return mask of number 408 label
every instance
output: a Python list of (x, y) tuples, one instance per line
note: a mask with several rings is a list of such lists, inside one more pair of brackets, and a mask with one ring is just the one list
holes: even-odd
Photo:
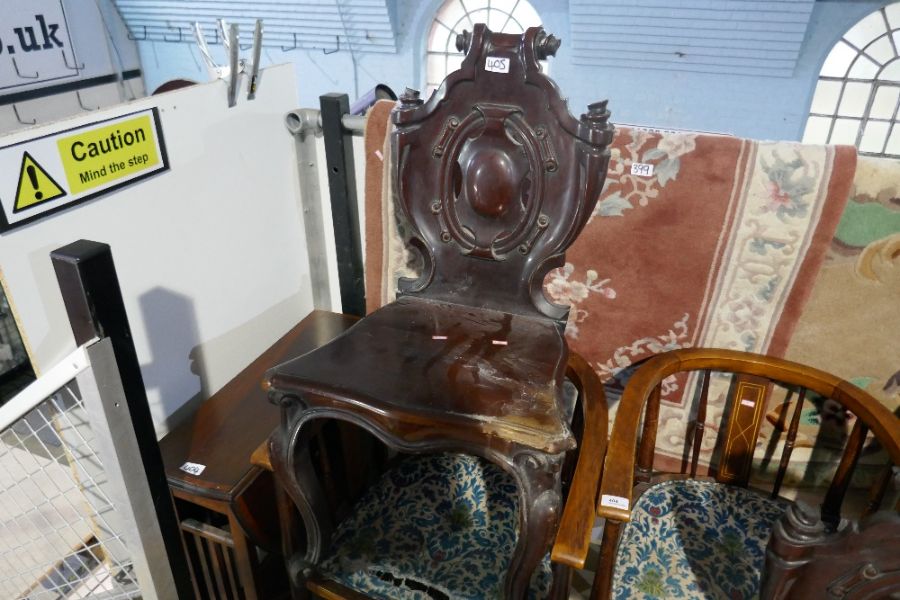
[(510, 59), (507, 57), (488, 56), (485, 61), (485, 70), (498, 73), (508, 73), (510, 66)]

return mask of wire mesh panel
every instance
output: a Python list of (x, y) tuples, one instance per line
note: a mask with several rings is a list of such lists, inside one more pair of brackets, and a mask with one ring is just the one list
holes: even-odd
[(0, 598), (39, 600), (87, 598), (135, 598), (141, 595), (130, 556), (121, 536), (121, 516), (111, 498), (109, 479), (96, 449), (97, 445), (77, 383), (73, 379), (0, 433)]

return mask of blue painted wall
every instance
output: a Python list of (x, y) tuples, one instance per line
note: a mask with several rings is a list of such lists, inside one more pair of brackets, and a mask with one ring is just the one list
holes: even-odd
[[(711, 74), (643, 68), (639, 62), (611, 68), (575, 65), (566, 52), (566, 39), (570, 34), (568, 3), (560, 0), (531, 0), (548, 30), (563, 38), (563, 46), (551, 64), (551, 75), (569, 97), (572, 113), (579, 114), (588, 103), (608, 96), (615, 122), (663, 127), (722, 132), (761, 139), (800, 140), (820, 66), (836, 40), (862, 17), (890, 2), (883, 0), (819, 0), (815, 4), (803, 46), (792, 77), (762, 77), (746, 75)], [(345, 91), (353, 98), (383, 81), (399, 92), (406, 86), (424, 88), (424, 44), (431, 19), (442, 0), (397, 0), (392, 10), (398, 37), (397, 55), (359, 55), (355, 65), (348, 52), (326, 55), (319, 51), (284, 51), (267, 47), (263, 56), (264, 64), (294, 62), (297, 72), (302, 106), (318, 106), (318, 95), (332, 91)], [(205, 80), (206, 71), (193, 44), (140, 42), (139, 46), (148, 90), (174, 77)], [(635, 23), (635, 36), (640, 36), (640, 23)], [(219, 52), (219, 60), (224, 63), (224, 55)]]

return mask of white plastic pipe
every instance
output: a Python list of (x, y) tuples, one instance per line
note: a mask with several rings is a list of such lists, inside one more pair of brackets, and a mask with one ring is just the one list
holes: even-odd
[(86, 344), (77, 348), (65, 358), (46, 372), (2, 406), (0, 406), (0, 432), (4, 431), (43, 401), (76, 377), (88, 367), (88, 359), (84, 348), (97, 340), (92, 340)]

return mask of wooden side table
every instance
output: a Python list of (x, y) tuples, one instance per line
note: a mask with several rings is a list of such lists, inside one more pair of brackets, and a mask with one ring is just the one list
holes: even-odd
[[(174, 498), (189, 558), (195, 593), (198, 599), (233, 598), (268, 600), (287, 593), (288, 587), (282, 558), (275, 489), (272, 474), (250, 462), (251, 455), (277, 427), (280, 416), (278, 407), (270, 404), (260, 384), (266, 370), (286, 360), (298, 356), (331, 340), (355, 323), (356, 317), (314, 310), (202, 405), (192, 417), (172, 431), (160, 443), (168, 482)], [(194, 475), (181, 469), (188, 463), (203, 466), (202, 472)]]

